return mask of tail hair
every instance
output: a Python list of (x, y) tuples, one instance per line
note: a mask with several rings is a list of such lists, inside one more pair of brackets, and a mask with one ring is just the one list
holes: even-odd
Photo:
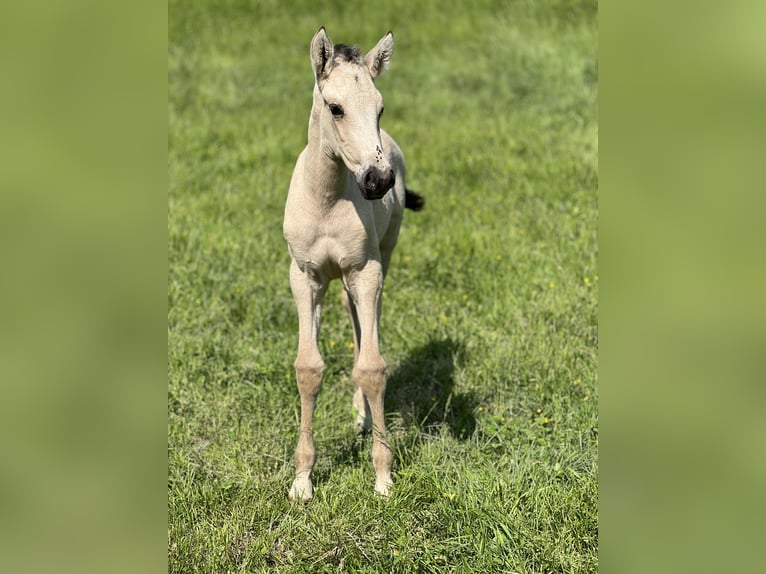
[(418, 211), (422, 210), (425, 204), (425, 198), (409, 189), (405, 188), (405, 208), (410, 209), (414, 211)]

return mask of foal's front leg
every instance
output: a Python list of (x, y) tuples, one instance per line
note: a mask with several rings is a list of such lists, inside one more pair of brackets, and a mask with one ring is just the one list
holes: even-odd
[(346, 282), (356, 310), (359, 326), (359, 349), (352, 375), (356, 387), (361, 390), (370, 410), (373, 436), (372, 457), (376, 475), (375, 491), (386, 496), (392, 483), (391, 475), (392, 453), (386, 438), (384, 410), (384, 397), (386, 385), (386, 364), (379, 351), (379, 323), (380, 301), (383, 284), (383, 275), (380, 261), (369, 260), (361, 271), (350, 273)]
[(321, 318), (322, 303), (327, 286), (326, 282), (320, 282), (301, 271), (293, 260), (290, 271), (290, 282), (299, 317), (299, 340), (297, 357), (294, 363), (301, 404), (300, 431), (294, 457), (296, 475), (289, 492), (289, 498), (307, 500), (313, 497), (313, 487), (310, 476), (316, 458), (312, 427), (316, 398), (320, 390), (323, 376), (324, 364), (318, 348), (318, 341)]

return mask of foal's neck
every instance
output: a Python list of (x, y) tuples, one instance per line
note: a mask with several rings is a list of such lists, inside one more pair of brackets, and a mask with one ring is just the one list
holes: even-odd
[(345, 196), (348, 176), (348, 171), (341, 158), (337, 156), (332, 145), (323, 138), (320, 126), (320, 113), (323, 100), (316, 85), (309, 124), (306, 162), (304, 174), (307, 180), (307, 188), (315, 199), (321, 203), (331, 205)]

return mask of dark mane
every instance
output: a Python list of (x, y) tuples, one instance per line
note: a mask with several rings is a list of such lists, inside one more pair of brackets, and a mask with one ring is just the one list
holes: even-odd
[(362, 64), (362, 54), (359, 46), (355, 45), (351, 46), (343, 44), (337, 44), (334, 46), (333, 61), (335, 63), (348, 62)]

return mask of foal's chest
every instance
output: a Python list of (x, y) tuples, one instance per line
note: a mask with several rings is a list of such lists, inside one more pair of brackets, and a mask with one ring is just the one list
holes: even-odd
[(376, 243), (370, 240), (367, 230), (358, 213), (351, 202), (343, 202), (324, 214), (304, 212), (302, 221), (286, 221), (285, 234), (292, 256), (302, 271), (329, 278), (338, 278), (347, 270), (363, 266), (368, 257), (368, 249)]

